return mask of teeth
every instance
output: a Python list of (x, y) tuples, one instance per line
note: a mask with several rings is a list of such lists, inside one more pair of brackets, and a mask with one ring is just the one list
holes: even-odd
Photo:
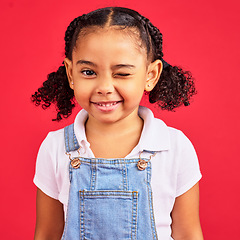
[(114, 105), (116, 105), (117, 102), (112, 102), (114, 103), (105, 103), (107, 104), (100, 103), (96, 103), (101, 106), (108, 107)]

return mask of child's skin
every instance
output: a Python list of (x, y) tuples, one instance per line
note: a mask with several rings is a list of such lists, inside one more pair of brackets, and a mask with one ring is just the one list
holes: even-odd
[[(140, 138), (143, 125), (143, 121), (138, 115), (138, 107), (144, 91), (151, 91), (157, 83), (162, 70), (162, 63), (159, 59), (153, 62), (149, 61), (145, 48), (141, 46), (136, 34), (128, 29), (120, 30), (110, 26), (106, 29), (100, 29), (96, 27), (83, 36), (81, 34), (72, 53), (72, 60), (65, 59), (65, 65), (67, 72), (70, 87), (74, 90), (75, 97), (80, 106), (88, 112), (89, 116), (85, 125), (86, 129), (86, 136), (89, 142), (95, 157), (104, 158), (123, 158), (128, 155), (137, 144)], [(199, 218), (199, 186), (197, 184), (181, 196), (177, 197), (171, 214), (172, 218), (172, 236), (174, 239), (195, 240), (203, 239)], [(42, 191), (38, 189), (37, 196), (37, 219), (35, 236), (35, 240), (60, 239), (64, 228), (64, 219), (63, 206), (60, 202), (45, 195)]]

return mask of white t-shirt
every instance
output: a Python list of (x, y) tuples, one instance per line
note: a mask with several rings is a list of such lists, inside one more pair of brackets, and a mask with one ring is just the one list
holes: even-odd
[[(170, 215), (176, 198), (186, 192), (192, 187), (201, 179), (201, 175), (197, 157), (193, 146), (186, 136), (179, 130), (169, 127), (161, 120), (154, 117), (150, 109), (143, 107), (139, 107), (139, 115), (144, 121), (144, 125), (138, 145), (124, 158), (139, 158), (139, 153), (144, 150), (151, 151), (157, 151), (157, 154), (151, 159), (152, 167), (152, 176), (151, 183), (153, 194), (153, 206), (157, 232), (161, 239), (171, 239), (171, 219)], [(65, 154), (64, 133), (64, 128), (53, 132), (50, 132), (42, 143), (37, 156), (36, 169), (34, 180), (36, 186), (49, 196), (62, 202), (64, 206), (65, 216), (66, 216), (69, 188), (70, 184), (69, 179), (69, 157)], [(89, 114), (85, 110), (81, 110), (76, 117), (74, 123), (74, 129), (78, 142), (81, 147), (80, 156), (86, 158), (93, 158), (94, 155), (90, 148), (90, 145), (86, 138), (84, 124)], [(143, 153), (141, 157), (149, 158), (150, 153)], [(78, 156), (77, 152), (73, 152), (72, 156)]]

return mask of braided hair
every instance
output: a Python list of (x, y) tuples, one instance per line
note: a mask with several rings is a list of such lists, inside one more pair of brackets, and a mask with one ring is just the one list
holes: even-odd
[[(158, 82), (149, 94), (149, 103), (157, 103), (161, 109), (173, 111), (176, 108), (182, 105), (188, 106), (190, 98), (196, 93), (194, 81), (189, 71), (184, 71), (180, 68), (176, 66), (172, 66), (163, 60), (162, 41), (162, 35), (158, 28), (153, 25), (149, 20), (135, 11), (127, 8), (117, 7), (108, 7), (106, 8), (98, 9), (92, 12), (85, 14), (74, 19), (67, 28), (65, 35), (65, 57), (72, 60), (72, 53), (78, 38), (83, 29), (87, 30), (88, 28), (93, 26), (102, 28), (110, 26), (118, 26), (121, 28), (127, 28), (137, 30), (139, 37), (147, 52), (147, 56), (150, 60), (152, 62), (159, 59), (163, 62), (163, 69)], [(51, 73), (47, 76), (47, 80), (43, 84), (32, 96), (32, 100), (37, 106), (42, 105), (43, 110), (49, 107), (52, 103), (56, 104), (57, 110), (57, 116), (55, 120), (59, 121), (63, 118), (70, 116), (75, 105), (74, 100), (74, 92), (69, 86), (68, 80), (64, 63), (56, 71)]]

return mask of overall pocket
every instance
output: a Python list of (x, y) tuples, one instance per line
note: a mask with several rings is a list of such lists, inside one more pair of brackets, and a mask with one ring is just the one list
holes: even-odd
[(109, 190), (93, 191), (83, 190), (79, 191), (80, 207), (80, 235), (82, 240), (103, 240), (101, 239), (110, 240), (114, 240), (118, 239), (131, 240), (136, 239), (137, 217), (137, 213), (138, 191), (127, 191)]

